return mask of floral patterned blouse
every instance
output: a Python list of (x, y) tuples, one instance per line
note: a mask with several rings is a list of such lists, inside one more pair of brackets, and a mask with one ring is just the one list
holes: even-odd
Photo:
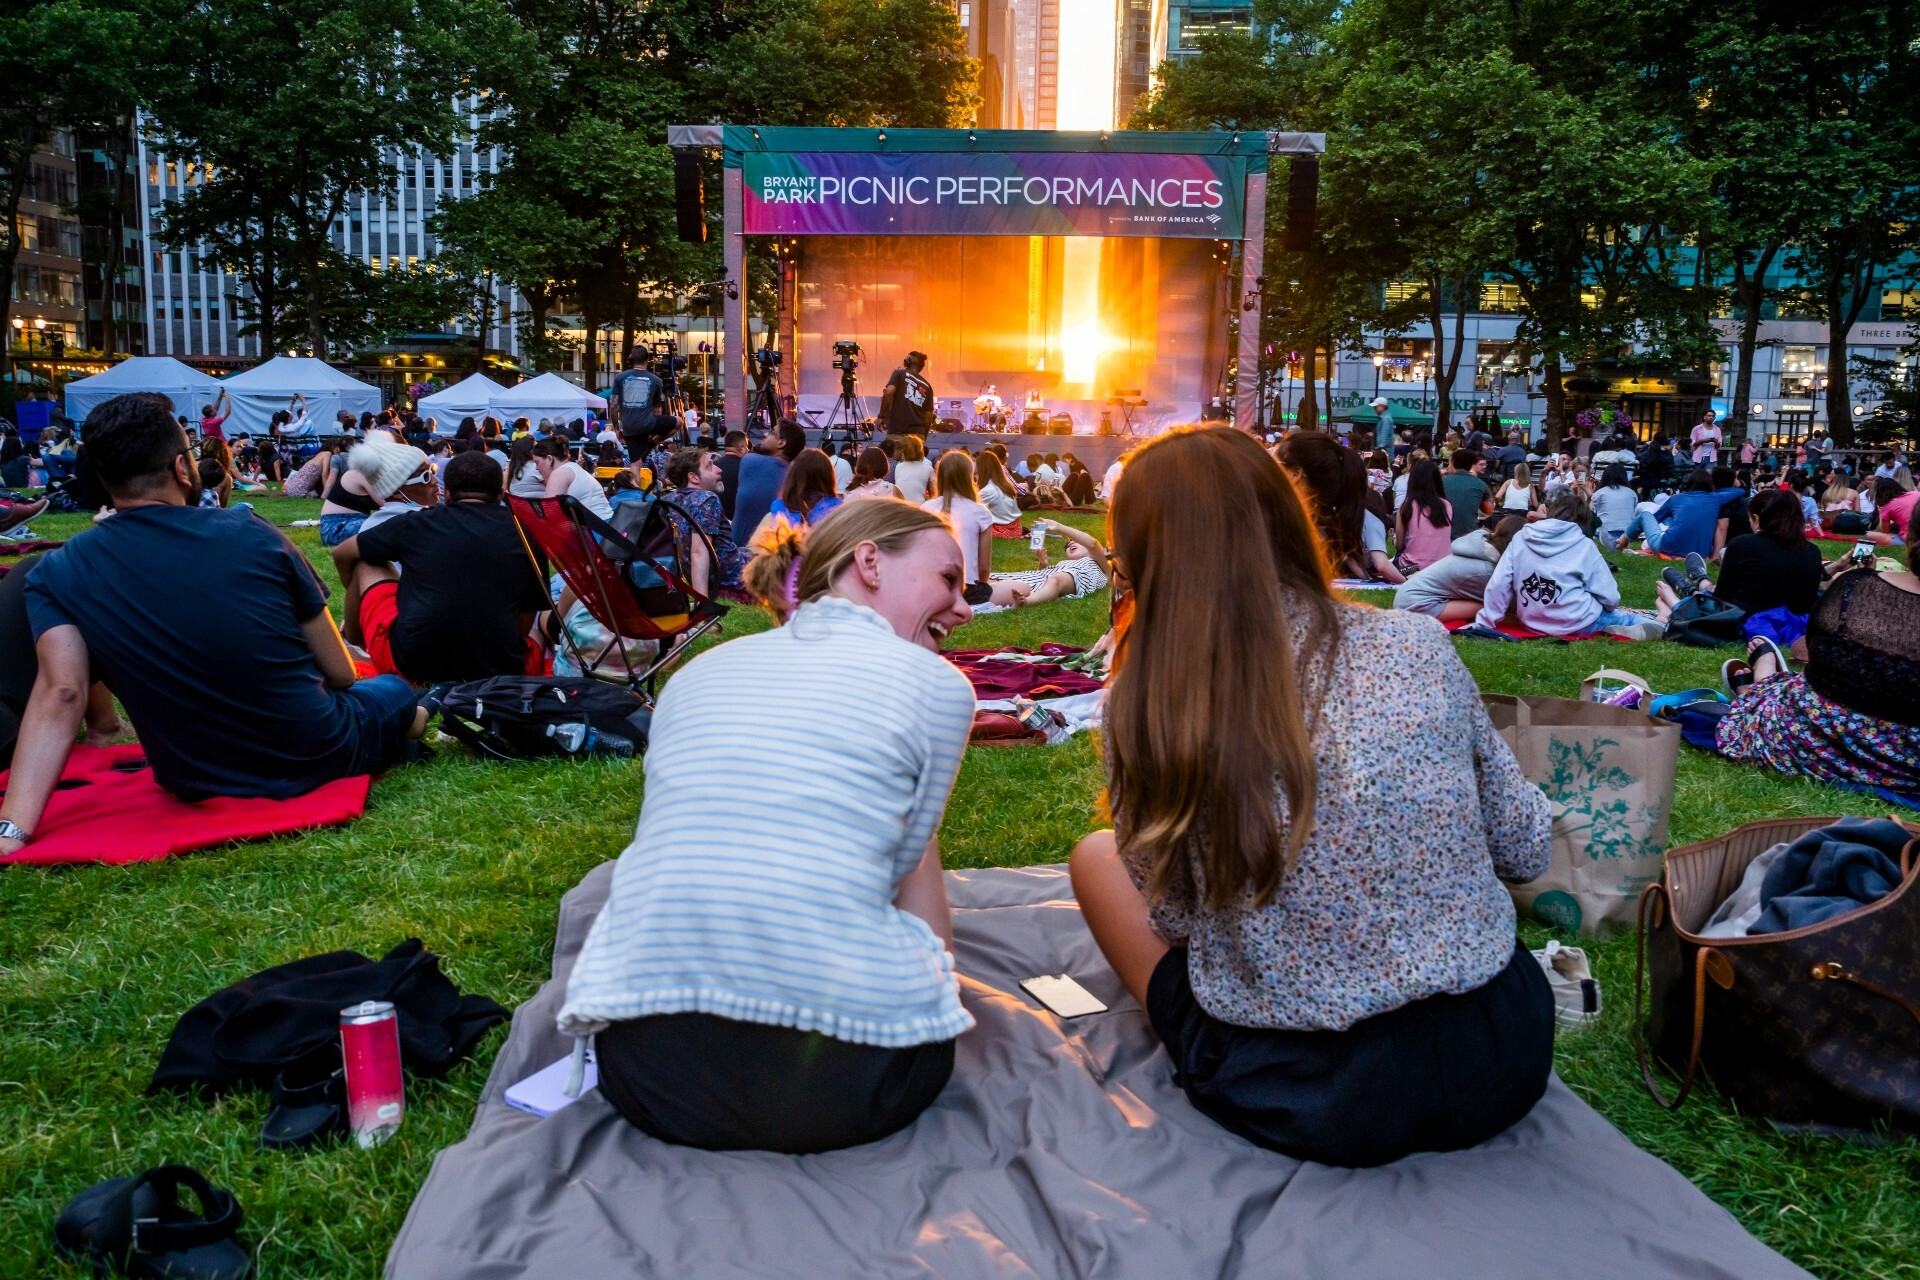
[[(1535, 879), (1548, 868), (1550, 803), (1525, 777), (1486, 713), (1477, 687), (1438, 621), (1411, 613), (1342, 604), (1338, 609), (1342, 630), (1332, 677), (1313, 739), (1320, 780), (1314, 830), (1269, 903), (1257, 908), (1248, 888), (1223, 912), (1201, 908), (1204, 881), (1196, 862), (1152, 910), (1153, 927), (1169, 942), (1187, 947), (1191, 986), (1202, 1008), (1221, 1021), (1247, 1027), (1338, 1030), (1434, 994), (1467, 992), (1486, 983), (1511, 961), (1515, 947), (1516, 913), (1503, 883)], [(1146, 884), (1146, 862), (1120, 850), (1136, 885)], [(1283, 831), (1288, 821), (1285, 796), (1276, 788), (1273, 810)]]
[(750, 548), (740, 546), (734, 541), (731, 522), (725, 516), (720, 496), (712, 491), (684, 488), (670, 491), (666, 496), (673, 505), (667, 514), (677, 530), (681, 556), (690, 556), (691, 534), (680, 514), (683, 509), (705, 532), (712, 543), (717, 561), (713, 585), (717, 588), (740, 589), (742, 571), (751, 554)]

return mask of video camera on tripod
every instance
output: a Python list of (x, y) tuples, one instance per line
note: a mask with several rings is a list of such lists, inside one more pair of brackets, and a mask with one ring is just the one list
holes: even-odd
[(852, 340), (837, 340), (834, 344), (834, 359), (831, 367), (842, 371), (844, 381), (856, 374), (860, 360), (864, 358), (864, 353), (859, 343)]
[(680, 374), (686, 367), (687, 358), (678, 354), (676, 341), (670, 339), (652, 340), (648, 345), (654, 355), (656, 364), (661, 377), (669, 382)]
[(783, 360), (783, 352), (772, 346), (770, 341), (753, 354), (756, 379), (764, 384), (775, 378)]

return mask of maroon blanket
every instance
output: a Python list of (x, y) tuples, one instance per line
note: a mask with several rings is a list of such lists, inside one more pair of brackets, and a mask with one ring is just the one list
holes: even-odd
[(1035, 698), (1066, 696), (1096, 691), (1102, 687), (1102, 682), (1090, 676), (1063, 669), (1055, 662), (1028, 663), (997, 660), (990, 656), (999, 653), (1034, 654), (1062, 658), (1080, 654), (1083, 649), (1057, 644), (1045, 644), (1036, 649), (978, 650), (950, 650), (943, 654), (972, 681), (977, 698), (984, 700), (1023, 696)]

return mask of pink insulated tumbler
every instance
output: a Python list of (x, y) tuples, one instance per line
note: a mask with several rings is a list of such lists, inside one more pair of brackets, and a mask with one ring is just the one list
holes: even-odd
[(368, 1001), (341, 1011), (341, 1036), (348, 1100), (349, 1124), (358, 1145), (365, 1149), (381, 1144), (399, 1128), (404, 1114), (404, 1090), (396, 1013), (391, 1002)]

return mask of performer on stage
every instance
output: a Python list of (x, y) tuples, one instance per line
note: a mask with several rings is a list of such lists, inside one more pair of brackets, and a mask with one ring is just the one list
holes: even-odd
[(923, 353), (911, 350), (905, 358), (902, 366), (894, 371), (883, 391), (878, 416), (888, 435), (915, 434), (925, 437), (931, 431), (935, 418), (933, 390), (930, 383), (923, 375), (929, 358)]

